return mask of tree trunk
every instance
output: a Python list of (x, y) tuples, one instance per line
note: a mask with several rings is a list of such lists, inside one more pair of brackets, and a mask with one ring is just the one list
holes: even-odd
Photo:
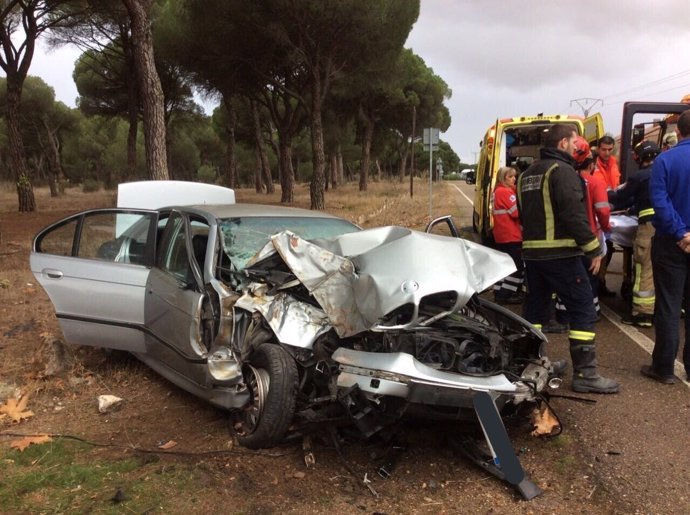
[(153, 0), (122, 0), (128, 11), (131, 23), (132, 33), (132, 42), (138, 77), (143, 111), (147, 170), (150, 180), (169, 180), (169, 173), (167, 164), (165, 119), (164, 106), (164, 97), (159, 76), (155, 66), (151, 22), (149, 18)]
[(28, 173), (25, 157), (23, 139), (20, 130), (20, 118), (19, 111), (21, 96), (22, 82), (8, 75), (7, 80), (6, 119), (10, 160), (10, 165), (12, 169), (17, 189), (19, 212), (31, 212), (36, 210), (35, 198), (32, 183)]
[(343, 157), (341, 144), (338, 144), (337, 153), (337, 171), (338, 179), (339, 183), (344, 184), (344, 172)]
[[(270, 146), (274, 154), (277, 158), (279, 155), (279, 150), (278, 146), (273, 138), (271, 138), (265, 141)], [(282, 172), (280, 160), (278, 159), (277, 163), (277, 167), (278, 183), (282, 184)]]
[(325, 177), (324, 191), (328, 191), (331, 185), (332, 178), (333, 174), (333, 154), (329, 154), (328, 159), (325, 159), (324, 166), (324, 179)]
[(259, 169), (260, 179), (265, 187), (267, 195), (275, 192), (267, 156), (265, 151), (261, 128), (261, 123), (260, 114), (257, 102), (251, 98), (249, 101), (254, 131), (253, 132), (256, 156)]
[(335, 152), (331, 154), (330, 165), (331, 180), (332, 188), (336, 190), (338, 183), (338, 166), (337, 155)]
[(292, 163), (292, 156), (291, 141), (287, 140), (281, 135), (279, 142), (279, 157), (281, 173), (280, 179), (281, 183), (281, 203), (285, 203), (288, 204), (293, 202), (294, 180), (295, 180), (294, 171)]
[(45, 116), (42, 121), (46, 132), (47, 141), (44, 149), (48, 162), (48, 178), (51, 195), (51, 197), (56, 197), (60, 195), (61, 191), (61, 183), (64, 178), (64, 174), (60, 160), (60, 146), (58, 138), (55, 131), (51, 129)]
[(237, 184), (236, 142), (235, 131), (237, 120), (235, 109), (230, 97), (224, 97), (224, 103), (228, 117), (226, 146), (228, 173), (227, 180), (230, 188), (236, 188)]
[[(412, 119), (412, 128), (410, 145), (412, 150), (411, 153), (411, 161), (410, 184), (410, 196), (412, 199), (414, 193), (413, 188), (413, 180), (415, 173), (415, 145), (414, 141), (416, 132), (416, 106), (413, 106)], [(403, 179), (403, 174), (401, 172), (401, 183)]]
[(370, 117), (365, 116), (366, 122), (365, 132), (362, 144), (362, 153), (360, 174), (359, 187), (359, 191), (367, 191), (368, 185), (368, 178), (370, 163), (370, 151), (373, 138), (374, 128), (374, 124)]
[[(408, 158), (408, 154), (406, 150), (401, 157), (399, 162), (398, 171), (398, 181), (402, 182), (406, 172), (406, 166)], [(415, 174), (411, 173), (411, 182)], [(411, 197), (413, 196), (412, 190), (410, 191)], [(412, 186), (412, 181), (411, 184)]]
[(255, 189), (256, 193), (263, 193), (262, 171), (261, 160), (259, 149), (255, 145), (255, 164), (254, 179)]
[(318, 68), (313, 72), (311, 118), (311, 134), (313, 169), (313, 174), (310, 186), (311, 209), (316, 210), (321, 210), (325, 209), (324, 187), (325, 187), (325, 177), (324, 173), (325, 163), (321, 106), (322, 105), (321, 94), (321, 78)]
[(139, 93), (137, 69), (130, 38), (122, 36), (123, 49), (127, 68), (130, 79), (127, 84), (127, 107), (128, 113), (127, 117), (129, 126), (127, 140), (127, 161), (124, 180), (125, 182), (137, 178), (137, 144), (139, 113)]

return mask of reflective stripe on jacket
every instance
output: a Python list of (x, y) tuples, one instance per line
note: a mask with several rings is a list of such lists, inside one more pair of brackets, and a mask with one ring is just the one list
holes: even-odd
[(573, 158), (562, 150), (543, 147), (540, 151), (540, 159), (529, 167), (518, 179), (518, 204), (523, 230), (523, 260), (557, 259), (582, 255), (596, 256), (601, 252), (598, 240), (590, 228), (585, 201), (585, 184), (573, 167)]
[(587, 202), (588, 218), (590, 223), (590, 227), (595, 235), (599, 235), (601, 231), (610, 232), (610, 214), (611, 210), (607, 193), (606, 186), (601, 178), (590, 173), (585, 172), (581, 172), (581, 176), (586, 183), (587, 191)]
[(649, 183), (651, 175), (651, 163), (647, 167), (641, 168), (629, 177), (626, 182), (613, 191), (609, 192), (609, 200), (613, 205), (615, 210), (626, 208), (632, 204), (631, 214), (638, 216), (638, 223), (643, 223), (651, 220), (654, 214), (649, 193)]

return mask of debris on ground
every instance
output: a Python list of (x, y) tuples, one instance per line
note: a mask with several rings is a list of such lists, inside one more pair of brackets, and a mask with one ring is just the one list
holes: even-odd
[(41, 336), (48, 345), (49, 343), (51, 350), (50, 357), (42, 374), (44, 378), (59, 376), (65, 374), (71, 366), (73, 361), (72, 357), (69, 353), (65, 345), (61, 340), (50, 333), (41, 333)]
[(561, 426), (560, 422), (548, 405), (547, 403), (542, 403), (541, 406), (535, 407), (530, 415), (534, 428), (530, 435), (534, 436), (556, 436), (561, 430)]
[(33, 435), (27, 436), (19, 440), (15, 440), (10, 443), (10, 447), (14, 448), (20, 451), (24, 451), (27, 447), (33, 444), (40, 444), (52, 441), (53, 440), (51, 436), (45, 434), (41, 435)]
[(23, 419), (31, 418), (34, 414), (31, 410), (27, 410), (26, 408), (30, 394), (30, 392), (18, 398), (11, 398), (7, 399), (6, 403), (0, 406), (0, 420), (8, 416), (12, 421), (14, 423), (18, 423)]
[(122, 403), (123, 399), (113, 395), (100, 395), (98, 398), (98, 411), (101, 413), (107, 413), (112, 411), (118, 407)]

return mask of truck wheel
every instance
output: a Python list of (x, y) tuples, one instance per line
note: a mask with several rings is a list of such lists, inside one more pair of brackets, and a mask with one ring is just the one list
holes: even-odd
[(274, 446), (282, 440), (293, 419), (295, 408), (295, 398), (298, 381), (297, 367), (291, 355), (278, 344), (264, 343), (257, 347), (243, 370), (245, 381), (250, 393), (250, 401), (246, 407), (233, 413), (233, 429), (240, 444), (253, 449)]

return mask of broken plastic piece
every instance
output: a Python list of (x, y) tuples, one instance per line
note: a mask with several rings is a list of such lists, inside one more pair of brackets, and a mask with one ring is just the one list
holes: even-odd
[(112, 411), (120, 405), (123, 399), (113, 395), (100, 395), (98, 398), (98, 411), (101, 413), (107, 413)]

